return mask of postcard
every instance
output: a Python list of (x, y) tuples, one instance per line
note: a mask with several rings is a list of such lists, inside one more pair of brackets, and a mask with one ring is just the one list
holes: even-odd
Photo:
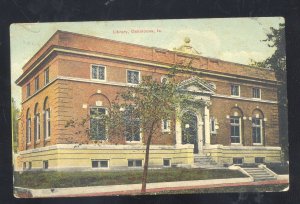
[(246, 192), (287, 191), (289, 187), (286, 75), (285, 38), (285, 23), (282, 17), (263, 17), (259, 18), (193, 19), (47, 23), (24, 23), (12, 24), (10, 28), (11, 57), (14, 187), (14, 195), (19, 198), (129, 195)]

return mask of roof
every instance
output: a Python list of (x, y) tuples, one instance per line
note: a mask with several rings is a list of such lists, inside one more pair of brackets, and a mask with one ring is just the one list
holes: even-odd
[(58, 30), (52, 36), (29, 61), (23, 67), (23, 73), (16, 81), (17, 85), (21, 85), (30, 72), (38, 66), (41, 60), (45, 59), (50, 51), (55, 48), (61, 48), (71, 50), (78, 50), (82, 52), (101, 54), (109, 56), (117, 56), (123, 58), (169, 66), (176, 64), (180, 61), (188, 60), (192, 59), (192, 66), (197, 69), (209, 72), (232, 75), (240, 77), (251, 78), (265, 80), (276, 81), (275, 74), (272, 70), (254, 67), (207, 57), (204, 57), (190, 45), (190, 39), (186, 38), (183, 45), (173, 50), (173, 51), (165, 49), (140, 45), (118, 41), (92, 36), (81, 34)]

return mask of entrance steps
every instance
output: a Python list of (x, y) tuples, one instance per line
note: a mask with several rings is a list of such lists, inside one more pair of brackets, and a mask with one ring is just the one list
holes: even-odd
[(221, 165), (217, 164), (211, 157), (203, 155), (195, 154), (194, 155), (194, 165), (193, 163), (192, 168), (197, 168), (214, 169), (227, 169)]
[(265, 169), (258, 167), (246, 167), (248, 168), (244, 167), (244, 168), (242, 167), (243, 170), (246, 171), (249, 175), (253, 177), (254, 181), (260, 181), (271, 180), (275, 180), (277, 179), (275, 175), (272, 174)]

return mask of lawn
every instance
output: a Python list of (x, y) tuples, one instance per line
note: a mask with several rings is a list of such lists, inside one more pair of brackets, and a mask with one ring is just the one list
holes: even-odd
[(289, 166), (286, 164), (267, 164), (267, 167), (277, 174), (289, 174)]
[[(19, 173), (15, 172), (14, 175), (15, 182), (14, 185), (19, 187), (32, 188), (34, 189), (51, 188), (78, 187), (87, 186), (116, 185), (121, 184), (134, 184), (141, 183), (142, 174), (142, 170), (131, 170), (129, 171), (108, 172), (100, 171), (78, 172), (56, 172), (52, 171), (44, 172), (27, 172)], [(218, 170), (198, 169), (172, 168), (165, 168), (167, 169), (149, 170), (148, 175), (148, 183), (159, 182), (181, 181), (196, 180), (215, 179), (234, 178), (238, 178), (247, 177), (247, 176), (238, 171), (223, 169)]]

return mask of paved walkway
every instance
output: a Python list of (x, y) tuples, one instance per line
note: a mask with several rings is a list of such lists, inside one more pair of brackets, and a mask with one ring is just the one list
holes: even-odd
[[(288, 184), (288, 178), (277, 180), (263, 181), (255, 182), (250, 178), (233, 178), (231, 179), (219, 179), (207, 180), (185, 181), (172, 182), (150, 183), (147, 184), (147, 193), (155, 193), (163, 191), (175, 191), (180, 190), (199, 189), (221, 187), (246, 186), (264, 185), (277, 184)], [(80, 187), (66, 188), (44, 189), (25, 189), (29, 190), (32, 197), (71, 197), (94, 196), (100, 196), (123, 195), (133, 195), (140, 194), (141, 184), (129, 184), (125, 185), (98, 186), (88, 187)]]

